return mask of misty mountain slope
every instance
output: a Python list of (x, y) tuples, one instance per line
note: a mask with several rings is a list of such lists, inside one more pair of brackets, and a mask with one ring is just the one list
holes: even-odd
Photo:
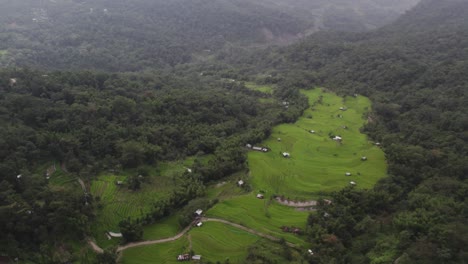
[(285, 34), (294, 36), (306, 28), (305, 23), (283, 12), (243, 1), (238, 2), (193, 0), (157, 1), (142, 0), (130, 1), (110, 1), (102, 0), (76, 2), (62, 1), (46, 2), (32, 1), (31, 6), (25, 1), (3, 3), (1, 20), (0, 37), (2, 41), (0, 49), (6, 52), (2, 58), (2, 65), (33, 65), (56, 69), (90, 68), (115, 71), (136, 70), (173, 65), (189, 61), (193, 52), (218, 49), (229, 42), (242, 43), (264, 42), (263, 30), (267, 32), (273, 37)]
[[(309, 236), (316, 254), (312, 263), (385, 263), (414, 264), (466, 263), (468, 256), (467, 202), (468, 142), (468, 48), (468, 1), (454, 0), (425, 0), (392, 24), (374, 32), (358, 34), (339, 34), (329, 33), (317, 34), (295, 45), (255, 56), (246, 56), (245, 68), (257, 74), (267, 72), (273, 76), (259, 80), (276, 83), (281, 86), (306, 88), (316, 86), (323, 86), (346, 95), (357, 93), (370, 96), (373, 102), (373, 108), (369, 115), (369, 122), (364, 129), (374, 141), (382, 143), (389, 165), (389, 177), (378, 184), (373, 190), (365, 191), (346, 189), (332, 196), (333, 204), (320, 206), (317, 214), (309, 218), (310, 231)], [(257, 61), (256, 68), (250, 65)], [(320, 217), (326, 213), (331, 217)]]
[(290, 43), (308, 34), (321, 30), (363, 30), (383, 25), (395, 18), (416, 0), (409, 0), (404, 4), (387, 5), (395, 0), (385, 0), (386, 5), (381, 4), (376, 0), (357, 0), (352, 2), (340, 0), (326, 1), (319, 0), (311, 1), (263, 0), (259, 1), (237, 0), (175, 0), (169, 1), (131, 0), (113, 1), (107, 0), (85, 1), (78, 0), (72, 1), (61, 0), (49, 1), (26, 0), (22, 1), (2, 0), (0, 14), (0, 66), (25, 66), (42, 67), (50, 69), (76, 69), (89, 68), (113, 71), (136, 71), (151, 68), (161, 68), (191, 61), (193, 53), (210, 56), (212, 52), (226, 46), (244, 46), (272, 43)]

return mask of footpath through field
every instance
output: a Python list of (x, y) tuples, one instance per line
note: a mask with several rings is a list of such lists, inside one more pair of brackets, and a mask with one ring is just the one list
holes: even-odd
[[(121, 252), (125, 250), (130, 248), (143, 246), (148, 245), (159, 244), (174, 241), (180, 238), (184, 235), (191, 229), (192, 225), (190, 225), (187, 227), (178, 234), (172, 237), (156, 240), (152, 240), (136, 242), (130, 243), (123, 246), (119, 246), (116, 251)], [(203, 217), (201, 221), (208, 222), (217, 222), (229, 225), (240, 229), (250, 233), (276, 242), (280, 241), (280, 239), (276, 237), (262, 233), (252, 229), (243, 226), (223, 219), (213, 218), (207, 218)], [(97, 245), (94, 241), (88, 239), (88, 243), (95, 252), (99, 253), (103, 253), (105, 251)], [(298, 245), (288, 242), (286, 242), (289, 247), (298, 248)]]

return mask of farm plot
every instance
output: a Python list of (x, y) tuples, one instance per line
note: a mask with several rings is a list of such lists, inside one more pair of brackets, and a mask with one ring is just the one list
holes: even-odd
[(281, 205), (268, 199), (256, 199), (254, 194), (249, 194), (240, 196), (222, 201), (206, 213), (208, 217), (219, 218), (227, 220), (279, 238), (284, 237), (287, 241), (300, 245), (305, 243), (300, 236), (289, 233), (286, 233), (281, 230), (281, 226), (293, 226), (304, 230), (308, 213), (298, 211), (293, 208)]
[(207, 222), (201, 227), (192, 229), (190, 232), (192, 243), (192, 250), (196, 253), (194, 254), (202, 255), (203, 260), (207, 262), (210, 261), (214, 263), (218, 261), (223, 262), (227, 259), (232, 263), (242, 263), (245, 259), (247, 255), (247, 247), (252, 244), (261, 239), (255, 235), (231, 226), (226, 225), (222, 223), (211, 222)]
[(107, 175), (103, 175), (91, 183), (91, 194), (100, 201), (101, 206), (98, 210), (97, 216), (92, 227), (93, 233), (99, 245), (106, 246), (119, 242), (114, 239), (110, 242), (105, 233), (109, 231), (119, 232), (118, 225), (120, 221), (129, 218), (133, 219), (141, 217), (150, 212), (154, 203), (162, 198), (166, 197), (171, 188), (171, 179), (164, 177), (155, 177), (150, 180), (150, 183), (143, 184), (141, 189), (137, 191), (131, 191), (125, 185), (119, 186), (116, 182), (125, 182), (126, 176)]
[[(252, 177), (252, 185), (257, 189), (284, 196), (294, 200), (305, 200), (325, 195), (332, 191), (340, 189), (350, 184), (350, 182), (355, 182), (358, 188), (371, 188), (378, 180), (386, 175), (386, 166), (384, 154), (381, 149), (373, 145), (359, 129), (365, 124), (364, 113), (370, 109), (370, 101), (362, 96), (342, 98), (334, 94), (318, 89), (302, 92), (309, 97), (311, 108), (307, 109), (302, 117), (295, 124), (285, 124), (275, 127), (270, 138), (262, 144), (272, 150), (268, 153), (252, 152), (248, 153), (248, 159)], [(289, 153), (289, 158), (282, 157), (284, 152)], [(338, 135), (341, 140), (332, 140)], [(366, 161), (360, 160), (366, 156)]]
[(122, 252), (121, 264), (151, 264), (155, 263), (166, 264), (181, 263), (176, 259), (179, 254), (187, 253), (189, 250), (189, 243), (186, 236), (179, 239), (172, 242), (165, 243), (132, 248), (126, 250)]

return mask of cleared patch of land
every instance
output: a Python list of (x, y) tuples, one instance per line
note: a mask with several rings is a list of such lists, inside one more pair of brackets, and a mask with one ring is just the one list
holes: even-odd
[[(267, 153), (249, 151), (248, 159), (252, 177), (252, 184), (257, 190), (261, 190), (267, 193), (281, 195), (290, 200), (307, 200), (321, 196), (349, 185), (352, 180), (358, 188), (371, 188), (378, 180), (386, 175), (386, 166), (384, 154), (381, 149), (373, 145), (359, 130), (365, 123), (364, 114), (370, 110), (371, 103), (368, 99), (362, 96), (342, 98), (332, 93), (324, 92), (321, 88), (302, 92), (308, 96), (311, 107), (305, 111), (304, 115), (295, 124), (283, 124), (275, 127), (270, 138), (262, 144), (272, 150)], [(334, 141), (331, 136), (340, 136), (342, 141)], [(290, 153), (289, 159), (282, 156), (284, 152)], [(366, 157), (367, 161), (362, 161), (361, 157)], [(345, 174), (351, 172), (351, 177)], [(345, 111), (339, 109), (344, 106)]]
[(161, 244), (151, 245), (133, 248), (129, 248), (122, 253), (121, 263), (126, 264), (132, 264), (159, 263), (164, 264), (181, 263), (176, 259), (179, 254), (188, 253), (189, 243), (185, 236), (175, 241)]
[[(168, 196), (173, 189), (173, 182), (172, 175), (184, 172), (193, 162), (195, 158), (190, 158), (183, 161), (162, 163), (158, 166), (153, 168), (148, 168), (150, 174), (143, 178), (141, 187), (138, 191), (129, 190), (127, 186), (128, 177), (133, 174), (137, 175), (136, 171), (131, 170), (123, 172), (118, 175), (112, 174), (106, 174), (100, 175), (97, 179), (92, 182), (90, 191), (93, 196), (98, 199), (100, 204), (97, 215), (92, 227), (92, 231), (98, 245), (105, 248), (111, 245), (115, 245), (119, 243), (119, 239), (115, 239), (109, 240), (105, 233), (109, 231), (119, 232), (118, 222), (128, 218), (133, 219), (141, 217), (150, 212), (155, 202)], [(156, 239), (173, 235), (180, 230), (176, 217), (165, 219), (154, 225), (146, 227), (145, 239)]]

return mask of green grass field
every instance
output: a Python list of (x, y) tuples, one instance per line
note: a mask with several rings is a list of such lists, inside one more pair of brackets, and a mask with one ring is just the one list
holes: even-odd
[(189, 249), (189, 244), (186, 235), (178, 240), (171, 242), (133, 248), (128, 249), (122, 252), (122, 257), (120, 263), (125, 264), (151, 264), (155, 263), (162, 264), (170, 264), (181, 263), (175, 259), (179, 254), (188, 253)]
[(201, 228), (194, 228), (186, 235), (176, 241), (162, 244), (158, 244), (128, 249), (123, 252), (121, 263), (143, 264), (148, 263), (162, 263), (160, 264), (178, 263), (176, 257), (180, 254), (189, 253), (190, 249), (189, 235), (193, 250), (195, 254), (202, 255), (202, 259), (205, 263), (209, 261), (215, 263), (218, 261), (224, 262), (227, 258), (232, 263), (242, 263), (247, 254), (246, 247), (262, 239), (257, 236), (222, 223), (210, 222), (206, 222)]
[[(274, 128), (272, 136), (262, 144), (272, 149), (269, 153), (249, 152), (248, 159), (252, 177), (252, 185), (259, 190), (284, 196), (294, 200), (305, 200), (325, 195), (330, 192), (345, 187), (352, 181), (356, 182), (359, 188), (371, 188), (378, 180), (386, 175), (386, 169), (385, 156), (381, 149), (373, 145), (359, 130), (365, 123), (363, 116), (370, 108), (370, 101), (363, 96), (342, 98), (334, 94), (323, 92), (320, 88), (302, 92), (308, 96), (311, 106), (322, 95), (322, 104), (318, 104), (306, 110), (303, 116), (295, 124), (283, 124)], [(331, 139), (328, 135), (340, 135), (343, 139), (341, 144)], [(281, 155), (282, 151), (290, 153), (291, 158), (285, 158)], [(338, 109), (344, 105), (348, 108), (345, 112)], [(361, 161), (361, 156), (366, 156), (369, 160)], [(345, 176), (345, 172), (350, 172), (352, 176)], [(309, 131), (315, 130), (314, 135)], [(337, 116), (342, 114), (342, 118)], [(276, 140), (281, 137), (281, 141)]]
[(281, 205), (268, 199), (257, 199), (253, 193), (240, 196), (222, 201), (206, 213), (208, 217), (221, 218), (253, 229), (263, 233), (272, 235), (279, 238), (283, 237), (289, 242), (301, 245), (305, 244), (302, 237), (289, 233), (285, 233), (279, 228), (282, 226), (293, 226), (298, 227), (304, 230), (308, 214), (302, 211), (298, 211), (293, 208)]
[(261, 239), (261, 238), (255, 235), (221, 223), (211, 222), (207, 222), (201, 227), (192, 229), (189, 234), (190, 234), (192, 242), (192, 249), (195, 254), (202, 255), (204, 261), (210, 261), (215, 263), (219, 261), (223, 263), (226, 259), (233, 263), (241, 263), (247, 255), (247, 247), (252, 244)]
[(144, 231), (143, 238), (145, 240), (153, 240), (165, 238), (174, 236), (182, 230), (179, 225), (178, 220), (178, 216), (179, 215), (175, 214), (158, 221), (159, 222), (144, 227)]

